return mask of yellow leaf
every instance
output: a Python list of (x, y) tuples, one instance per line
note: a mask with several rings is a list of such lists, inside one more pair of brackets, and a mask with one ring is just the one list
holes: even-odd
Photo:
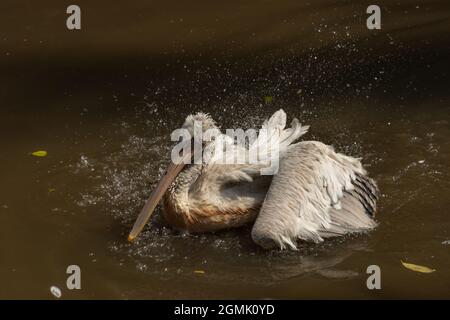
[(53, 192), (57, 190), (54, 188), (49, 188), (48, 191), (48, 192), (52, 193), (50, 192)]
[(42, 157), (48, 156), (47, 155), (47, 151), (45, 151), (39, 150), (41, 151), (36, 151), (32, 153), (33, 156)]
[(432, 269), (428, 267), (414, 264), (408, 263), (406, 263), (402, 261), (401, 262), (405, 268), (409, 269), (416, 272), (427, 273), (431, 273), (437, 270), (433, 269)]
[(194, 273), (199, 274), (205, 274), (205, 271), (201, 270), (195, 270)]

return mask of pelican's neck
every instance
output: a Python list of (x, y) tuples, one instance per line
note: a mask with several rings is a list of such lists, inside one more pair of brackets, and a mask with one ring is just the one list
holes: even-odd
[(186, 225), (186, 221), (189, 217), (189, 191), (191, 187), (195, 182), (201, 173), (201, 165), (190, 165), (183, 169), (174, 180), (164, 196), (164, 214), (169, 223), (182, 228)]

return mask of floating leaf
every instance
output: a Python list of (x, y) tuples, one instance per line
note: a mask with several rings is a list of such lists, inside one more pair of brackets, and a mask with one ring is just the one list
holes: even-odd
[(205, 274), (205, 271), (201, 270), (195, 270), (194, 273), (197, 274)]
[(39, 150), (40, 151), (36, 151), (32, 153), (33, 156), (42, 157), (48, 156), (47, 155), (47, 151)]
[(425, 273), (431, 273), (437, 270), (433, 269), (432, 269), (428, 267), (414, 264), (408, 263), (406, 263), (402, 261), (401, 262), (405, 268), (409, 269), (416, 272)]
[(264, 99), (265, 104), (269, 104), (272, 103), (273, 99), (273, 97), (271, 96), (265, 96)]
[(54, 188), (49, 188), (48, 191), (50, 193), (56, 191), (56, 189)]

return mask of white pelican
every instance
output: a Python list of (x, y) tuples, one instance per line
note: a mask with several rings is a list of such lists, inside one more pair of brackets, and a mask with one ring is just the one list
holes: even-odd
[[(173, 227), (191, 232), (205, 232), (237, 227), (254, 222), (251, 234), (255, 243), (267, 249), (276, 247), (296, 249), (297, 239), (319, 243), (325, 238), (369, 230), (377, 225), (373, 218), (375, 213), (378, 190), (375, 182), (367, 176), (360, 160), (335, 152), (332, 147), (316, 141), (294, 142), (301, 136), (306, 133), (309, 127), (300, 125), (297, 119), (293, 120), (290, 128), (286, 128), (286, 113), (281, 109), (262, 125), (262, 129), (272, 129), (279, 144), (279, 170), (274, 176), (260, 175), (261, 164), (222, 164), (216, 160), (224, 155), (216, 156), (199, 164), (170, 163), (165, 173), (137, 219), (127, 240), (132, 241), (142, 230), (163, 195), (164, 213), (166, 219)], [(194, 121), (201, 121), (204, 130), (218, 127), (208, 114), (199, 113), (187, 117), (183, 127), (193, 133)], [(237, 152), (248, 152), (255, 144), (244, 146), (234, 146)], [(204, 144), (203, 153), (208, 152), (220, 138)], [(260, 133), (254, 143), (265, 144), (267, 137)], [(224, 134), (220, 137), (226, 140), (230, 138)], [(185, 156), (191, 158), (191, 154)]]

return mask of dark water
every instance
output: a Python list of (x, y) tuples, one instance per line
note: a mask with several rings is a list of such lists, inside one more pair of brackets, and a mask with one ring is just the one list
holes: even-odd
[[(382, 2), (382, 30), (369, 32), (365, 26), (367, 4), (348, 1), (289, 1), (165, 2), (131, 1), (127, 6), (101, 1), (78, 1), (82, 9), (82, 31), (70, 32), (65, 29), (66, 2), (5, 1), (0, 6), (0, 298), (52, 298), (49, 287), (55, 285), (62, 289), (63, 298), (115, 298), (119, 299), (174, 298), (450, 298), (450, 213), (450, 96), (448, 92), (450, 63), (450, 6), (444, 1), (414, 1)], [(134, 245), (125, 241), (131, 225), (167, 163), (171, 144), (169, 135), (188, 114), (198, 111), (209, 112), (225, 128), (258, 126), (279, 107), (312, 127), (305, 138), (321, 140), (350, 155), (359, 156), (382, 190), (377, 219), (381, 225), (371, 234), (331, 240), (319, 245), (300, 244), (298, 252), (263, 252), (250, 242), (249, 228), (204, 235), (181, 235), (169, 229), (158, 210), (149, 226)], [(78, 264), (82, 271), (82, 290), (65, 290), (67, 265)], [(370, 292), (366, 287), (366, 267), (373, 264), (381, 266), (382, 290)], [(437, 269), (431, 274), (416, 273), (401, 266), (401, 260)], [(37, 150), (48, 150), (48, 157), (36, 158), (29, 154)]]

